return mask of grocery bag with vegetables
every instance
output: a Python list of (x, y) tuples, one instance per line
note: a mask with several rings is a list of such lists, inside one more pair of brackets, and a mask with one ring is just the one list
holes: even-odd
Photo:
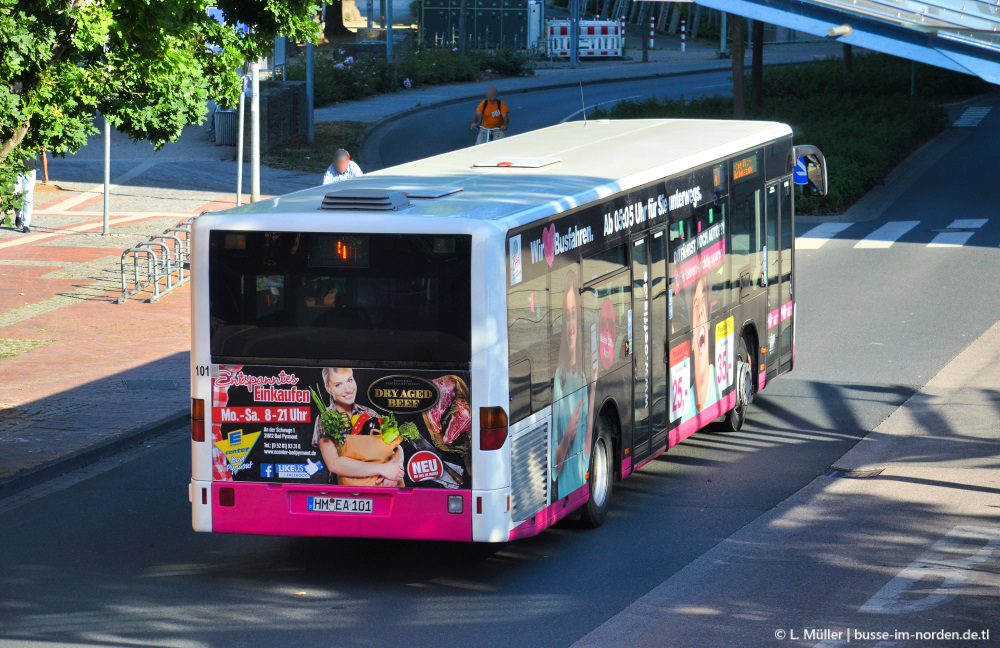
[[(336, 444), (338, 455), (366, 462), (384, 463), (391, 460), (396, 449), (403, 441), (412, 441), (419, 436), (419, 431), (413, 423), (408, 422), (400, 425), (391, 413), (381, 418), (364, 413), (350, 417), (329, 408), (324, 404), (316, 391), (311, 389), (313, 399), (320, 411), (320, 426), (324, 436), (329, 438)], [(378, 476), (362, 477), (350, 477), (338, 476), (337, 480), (340, 485), (361, 486), (375, 486), (380, 484)]]

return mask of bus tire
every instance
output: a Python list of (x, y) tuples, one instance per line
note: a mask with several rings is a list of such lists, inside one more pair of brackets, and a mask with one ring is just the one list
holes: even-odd
[(745, 339), (741, 337), (739, 341), (735, 375), (735, 383), (736, 403), (732, 409), (727, 412), (722, 423), (723, 430), (733, 432), (739, 431), (745, 421), (748, 408), (753, 399), (754, 392), (753, 371), (753, 361), (749, 353)]
[(597, 528), (603, 524), (610, 506), (614, 477), (614, 472), (612, 464), (613, 449), (609, 425), (606, 419), (601, 416), (596, 423), (596, 436), (591, 454), (591, 458), (588, 476), (589, 496), (581, 511), (581, 524), (588, 528)]

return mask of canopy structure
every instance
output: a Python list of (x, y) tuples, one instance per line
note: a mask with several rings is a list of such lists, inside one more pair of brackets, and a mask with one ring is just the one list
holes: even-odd
[(1000, 82), (1000, 0), (697, 0), (701, 5), (777, 25), (837, 40), (844, 43), (978, 76), (992, 84)]

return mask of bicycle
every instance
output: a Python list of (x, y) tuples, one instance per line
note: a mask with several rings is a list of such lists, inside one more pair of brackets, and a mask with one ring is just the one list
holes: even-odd
[(486, 133), (486, 137), (484, 143), (488, 143), (493, 140), (494, 132), (500, 132), (502, 129), (498, 127), (496, 128), (489, 128), (479, 127), (479, 132)]

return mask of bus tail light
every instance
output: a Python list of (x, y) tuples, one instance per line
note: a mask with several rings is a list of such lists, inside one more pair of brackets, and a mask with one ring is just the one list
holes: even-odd
[(499, 450), (505, 443), (508, 433), (508, 419), (506, 413), (502, 407), (485, 407), (480, 409), (480, 450)]
[(235, 490), (231, 487), (221, 487), (218, 492), (218, 502), (220, 506), (227, 507), (235, 507)]
[(193, 441), (203, 442), (205, 439), (204, 410), (205, 401), (202, 399), (192, 399), (191, 404), (191, 437)]

